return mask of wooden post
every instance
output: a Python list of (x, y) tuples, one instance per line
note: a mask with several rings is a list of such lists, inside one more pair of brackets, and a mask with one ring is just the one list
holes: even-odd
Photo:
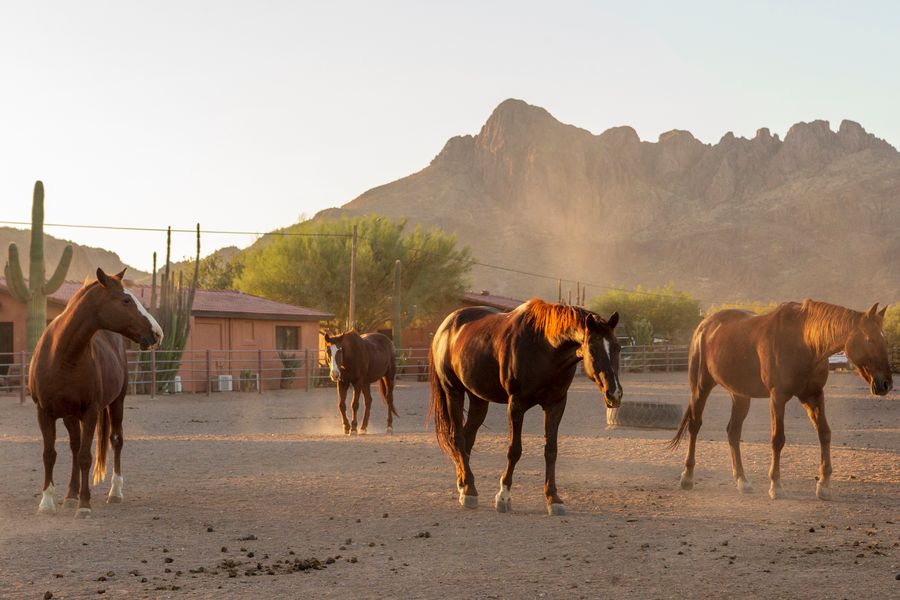
[(257, 381), (258, 393), (262, 395), (263, 375), (263, 358), (262, 349), (258, 349), (258, 368)]
[(575, 304), (579, 306), (580, 306), (581, 292), (581, 285), (579, 281), (576, 281), (576, 287)]
[(571, 287), (568, 291), (568, 299), (567, 304), (571, 306), (572, 304), (572, 292)]
[(206, 353), (206, 395), (209, 396), (211, 391), (211, 350), (207, 348)]
[(20, 404), (25, 404), (26, 386), (27, 356), (26, 350), (21, 350), (21, 363), (19, 393), (19, 400)]
[(306, 390), (308, 393), (311, 389), (311, 381), (313, 372), (311, 368), (310, 357), (310, 351), (308, 347), (304, 351), (305, 355), (306, 379)]
[(562, 292), (561, 279), (557, 279), (558, 299), (558, 304), (562, 304)]
[(157, 386), (156, 357), (156, 349), (151, 349), (150, 363), (151, 375), (151, 382), (150, 397), (154, 399), (155, 395)]
[(395, 261), (394, 278), (394, 290), (392, 320), (392, 335), (395, 352), (399, 353), (402, 343), (402, 329), (401, 290), (401, 262), (399, 259)]
[(352, 232), (351, 251), (350, 276), (349, 301), (348, 310), (348, 329), (353, 329), (355, 326), (356, 308), (355, 304), (356, 288), (356, 264), (357, 250), (358, 226), (354, 223)]

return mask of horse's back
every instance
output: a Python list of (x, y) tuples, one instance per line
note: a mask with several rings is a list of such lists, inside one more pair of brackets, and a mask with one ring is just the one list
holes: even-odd
[(370, 377), (374, 380), (382, 377), (386, 375), (391, 375), (395, 370), (395, 349), (392, 340), (383, 334), (375, 332), (360, 336), (370, 349), (369, 355)]
[(458, 382), (470, 392), (484, 399), (499, 402), (507, 402), (508, 396), (501, 385), (498, 354), (496, 344), (502, 329), (508, 322), (508, 314), (489, 307), (466, 307), (455, 311), (447, 316), (435, 334), (432, 344), (432, 355), (437, 375), (447, 383)]

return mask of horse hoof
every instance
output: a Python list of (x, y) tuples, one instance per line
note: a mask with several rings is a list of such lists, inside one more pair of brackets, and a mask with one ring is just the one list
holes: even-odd
[(779, 484), (775, 485), (774, 483), (770, 485), (769, 493), (770, 499), (775, 500), (783, 497), (784, 495), (782, 486)]
[(40, 503), (38, 510), (38, 514), (47, 515), (54, 515), (56, 511), (55, 506), (51, 505), (45, 505), (44, 503)]
[(681, 489), (686, 490), (693, 490), (694, 484), (692, 478), (686, 477), (683, 474), (680, 480), (680, 485)]
[(362, 436), (367, 434), (367, 430), (365, 429), (361, 429), (358, 431), (358, 435)]
[(113, 504), (122, 503), (123, 501), (123, 497), (121, 496), (110, 495), (107, 499), (107, 503), (109, 504)]
[(736, 481), (736, 485), (739, 492), (743, 494), (748, 494), (753, 492), (753, 486), (745, 479), (741, 478)]
[(351, 431), (349, 428), (345, 428), (344, 431), (344, 435), (349, 436), (351, 435)]
[(561, 516), (566, 514), (565, 504), (559, 503), (552, 503), (548, 505), (548, 514), (551, 516)]
[(78, 503), (78, 498), (66, 498), (61, 506), (66, 509), (73, 509), (77, 507)]
[(511, 504), (511, 498), (502, 499), (499, 494), (495, 499), (495, 508), (498, 513), (508, 513), (512, 511)]
[(478, 504), (478, 497), (464, 494), (460, 494), (459, 501), (462, 507), (469, 509), (473, 509), (477, 508)]
[(832, 498), (830, 486), (824, 485), (817, 483), (816, 490), (816, 496), (821, 500), (826, 501), (830, 501)]
[(392, 435), (393, 433), (393, 428), (390, 426), (388, 426), (386, 430), (386, 434), (388, 435)]
[(92, 512), (90, 508), (78, 508), (75, 514), (75, 518), (79, 519), (88, 518), (90, 517)]

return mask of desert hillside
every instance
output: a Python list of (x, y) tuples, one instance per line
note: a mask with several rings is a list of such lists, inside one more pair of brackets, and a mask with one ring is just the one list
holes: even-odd
[[(509, 99), (496, 108), (478, 134), (451, 138), (425, 170), (368, 191), (340, 208), (321, 212), (319, 218), (372, 212), (443, 227), (471, 247), (478, 261), (608, 285), (659, 285), (670, 282), (709, 303), (737, 299), (777, 300), (809, 296), (853, 305), (900, 300), (900, 154), (892, 146), (864, 130), (859, 124), (845, 119), (834, 132), (826, 121), (795, 124), (782, 139), (762, 127), (751, 140), (726, 133), (717, 144), (703, 144), (686, 131), (675, 130), (662, 134), (657, 142), (641, 141), (632, 127), (615, 127), (598, 135), (558, 121), (544, 109)], [(474, 271), (474, 287), (520, 296), (539, 293), (555, 297), (556, 282), (480, 267)]]

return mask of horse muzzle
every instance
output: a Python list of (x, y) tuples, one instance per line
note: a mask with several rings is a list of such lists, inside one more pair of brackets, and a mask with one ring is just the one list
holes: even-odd
[(891, 378), (878, 375), (872, 378), (871, 387), (871, 394), (879, 396), (883, 396), (889, 393), (893, 387), (893, 383)]
[(618, 408), (621, 404), (623, 393), (621, 387), (617, 387), (613, 392), (607, 391), (604, 394), (604, 398), (607, 408)]

